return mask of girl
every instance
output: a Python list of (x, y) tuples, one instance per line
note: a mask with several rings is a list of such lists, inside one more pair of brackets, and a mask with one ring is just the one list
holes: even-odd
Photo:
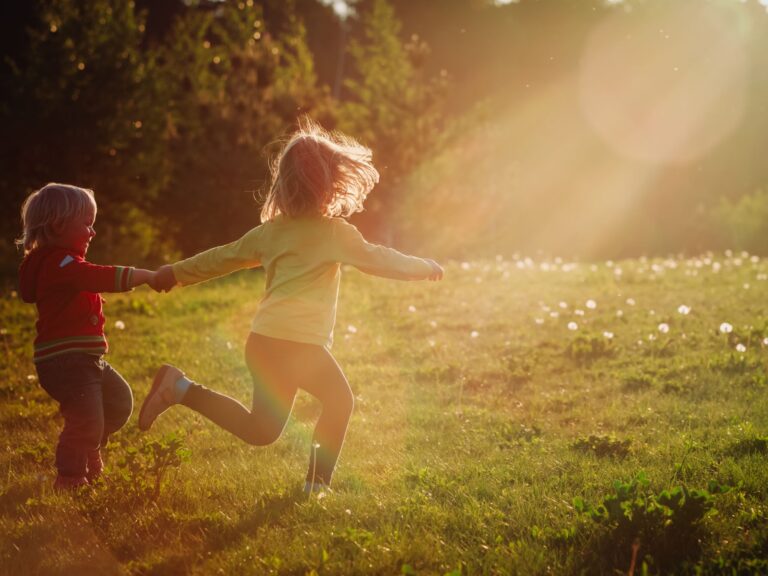
[(230, 244), (219, 246), (158, 270), (157, 288), (167, 290), (177, 284), (190, 285), (245, 268), (264, 266), (266, 273), (266, 287), (246, 342), (245, 359), (253, 380), (253, 399), (251, 411), (233, 399), (190, 381), (180, 370), (167, 364), (160, 368), (139, 415), (139, 428), (148, 430), (158, 415), (174, 404), (182, 403), (252, 445), (269, 445), (281, 436), (299, 387), (320, 400), (323, 409), (315, 428), (305, 487), (306, 492), (329, 487), (353, 408), (353, 396), (344, 374), (330, 352), (340, 278), (340, 263), (350, 264), (367, 273), (400, 280), (441, 279), (444, 271), (435, 261), (405, 255), (393, 249), (367, 243), (355, 227), (342, 218), (362, 210), (365, 198), (379, 179), (368, 148), (341, 134), (328, 132), (305, 118), (272, 164), (272, 180), (261, 215), (263, 223)]
[(71, 185), (51, 183), (30, 195), (22, 206), (23, 235), (16, 243), (23, 245), (25, 256), (20, 267), (20, 295), (25, 302), (36, 304), (38, 312), (37, 336), (34, 342), (34, 360), (40, 383), (44, 390), (59, 403), (64, 425), (58, 443), (55, 462), (58, 472), (54, 488), (67, 489), (89, 484), (101, 473), (103, 466), (100, 451), (110, 434), (118, 430), (127, 422), (133, 407), (132, 393), (127, 383), (103, 358), (108, 348), (103, 328), (105, 323), (100, 292), (123, 292), (154, 280), (154, 272), (130, 267), (92, 265), (84, 258), (95, 232), (94, 225), (97, 208), (92, 191)]

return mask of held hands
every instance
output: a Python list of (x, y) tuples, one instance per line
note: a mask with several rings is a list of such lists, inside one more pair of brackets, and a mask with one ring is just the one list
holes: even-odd
[(177, 282), (171, 265), (164, 265), (156, 271), (152, 273), (152, 278), (147, 282), (151, 288), (157, 292), (169, 292), (173, 287), (177, 285)]
[(444, 273), (443, 268), (435, 261), (431, 259), (425, 259), (430, 265), (432, 269), (431, 274), (427, 278), (428, 280), (433, 281), (437, 281), (442, 280)]

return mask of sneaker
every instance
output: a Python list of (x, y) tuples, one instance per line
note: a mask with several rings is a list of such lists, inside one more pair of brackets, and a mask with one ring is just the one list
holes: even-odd
[(101, 474), (103, 472), (104, 466), (100, 451), (98, 448), (88, 454), (86, 479), (90, 483), (94, 482)]
[(58, 475), (53, 486), (56, 491), (72, 491), (84, 486), (88, 486), (89, 482), (87, 478), (83, 476), (81, 477), (74, 477)]
[(165, 363), (158, 371), (154, 379), (152, 387), (141, 408), (138, 421), (139, 428), (143, 431), (149, 430), (156, 418), (171, 406), (176, 403), (175, 398), (175, 382), (185, 374), (178, 369)]

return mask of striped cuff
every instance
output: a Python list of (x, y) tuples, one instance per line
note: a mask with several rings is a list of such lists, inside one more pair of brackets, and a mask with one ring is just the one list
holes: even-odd
[(115, 266), (115, 292), (123, 292), (133, 290), (132, 278), (133, 279), (134, 268), (132, 267)]

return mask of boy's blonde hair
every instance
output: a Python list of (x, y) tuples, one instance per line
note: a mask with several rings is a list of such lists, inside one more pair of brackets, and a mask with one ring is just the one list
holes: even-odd
[(299, 128), (290, 137), (270, 166), (272, 179), (261, 213), (262, 221), (271, 220), (281, 213), (291, 218), (308, 215), (347, 216), (362, 210), (365, 198), (379, 179), (379, 173), (373, 165), (371, 150), (349, 137), (338, 132), (329, 132), (307, 117), (299, 119)]
[(22, 245), (25, 255), (36, 248), (49, 244), (55, 237), (55, 229), (92, 211), (95, 217), (97, 207), (92, 190), (66, 184), (54, 183), (49, 183), (33, 193), (25, 200), (21, 208), (21, 215), (23, 230), (22, 237), (16, 240), (16, 245)]

